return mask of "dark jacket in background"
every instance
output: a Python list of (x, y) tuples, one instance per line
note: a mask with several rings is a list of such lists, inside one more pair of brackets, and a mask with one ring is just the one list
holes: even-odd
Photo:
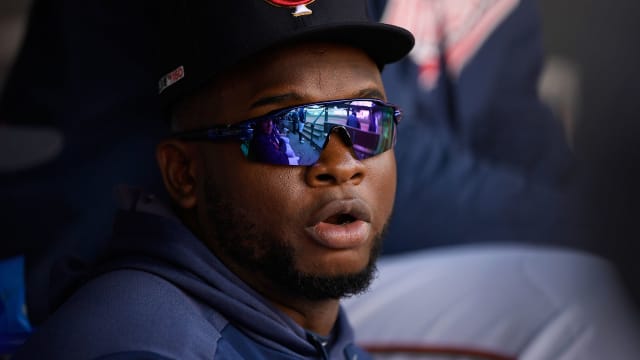
[[(585, 241), (579, 232), (579, 194), (582, 188), (573, 155), (566, 140), (562, 124), (539, 98), (537, 90), (538, 80), (543, 64), (543, 52), (539, 19), (535, 1), (523, 0), (499, 22), (469, 59), (459, 73), (451, 69), (444, 55), (440, 59), (440, 76), (431, 90), (419, 82), (420, 67), (409, 58), (384, 67), (383, 78), (389, 101), (398, 104), (404, 111), (404, 118), (398, 129), (398, 141), (395, 148), (398, 167), (398, 186), (394, 214), (384, 246), (386, 254), (437, 246), (489, 242), (519, 242), (586, 247)], [(372, 11), (381, 16), (388, 1), (372, 1)], [(396, 1), (406, 8), (417, 4), (410, 1)], [(440, 45), (445, 54), (445, 38)], [(416, 47), (420, 48), (420, 35)]]

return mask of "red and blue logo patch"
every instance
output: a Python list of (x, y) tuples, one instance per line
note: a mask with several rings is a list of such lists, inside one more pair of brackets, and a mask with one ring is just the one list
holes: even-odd
[(179, 67), (170, 72), (165, 75), (159, 80), (158, 87), (159, 93), (162, 93), (165, 89), (174, 84), (183, 78), (184, 78), (185, 74), (183, 65)]

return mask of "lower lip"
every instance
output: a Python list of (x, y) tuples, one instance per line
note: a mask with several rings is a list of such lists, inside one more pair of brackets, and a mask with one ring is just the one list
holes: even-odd
[(345, 249), (357, 247), (365, 243), (369, 237), (370, 229), (370, 224), (364, 221), (359, 220), (346, 224), (340, 225), (322, 222), (307, 228), (307, 230), (317, 242), (326, 247), (334, 249)]

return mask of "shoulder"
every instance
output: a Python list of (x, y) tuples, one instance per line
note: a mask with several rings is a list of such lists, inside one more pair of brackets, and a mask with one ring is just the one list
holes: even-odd
[(201, 305), (187, 294), (170, 282), (150, 273), (133, 270), (117, 270), (94, 279), (81, 288), (36, 331), (23, 350), (24, 358), (38, 358), (29, 355), (31, 350), (35, 354), (47, 354), (49, 359), (93, 359), (97, 358), (112, 359), (127, 359), (130, 354), (149, 354), (144, 359), (181, 358), (202, 358), (204, 353), (214, 354), (220, 333), (212, 321), (218, 314)]

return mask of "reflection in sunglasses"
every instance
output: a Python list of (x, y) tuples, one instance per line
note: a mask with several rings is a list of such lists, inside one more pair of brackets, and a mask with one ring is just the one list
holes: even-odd
[(396, 126), (402, 114), (396, 106), (374, 99), (348, 99), (308, 104), (277, 110), (263, 116), (226, 126), (218, 126), (196, 131), (182, 133), (173, 135), (183, 140), (202, 140), (217, 141), (240, 140), (243, 153), (249, 160), (259, 162), (278, 165), (311, 165), (317, 161), (322, 150), (326, 145), (330, 134), (337, 128), (347, 145), (352, 146), (355, 156), (359, 159), (365, 159), (379, 154), (392, 148), (396, 137)]

